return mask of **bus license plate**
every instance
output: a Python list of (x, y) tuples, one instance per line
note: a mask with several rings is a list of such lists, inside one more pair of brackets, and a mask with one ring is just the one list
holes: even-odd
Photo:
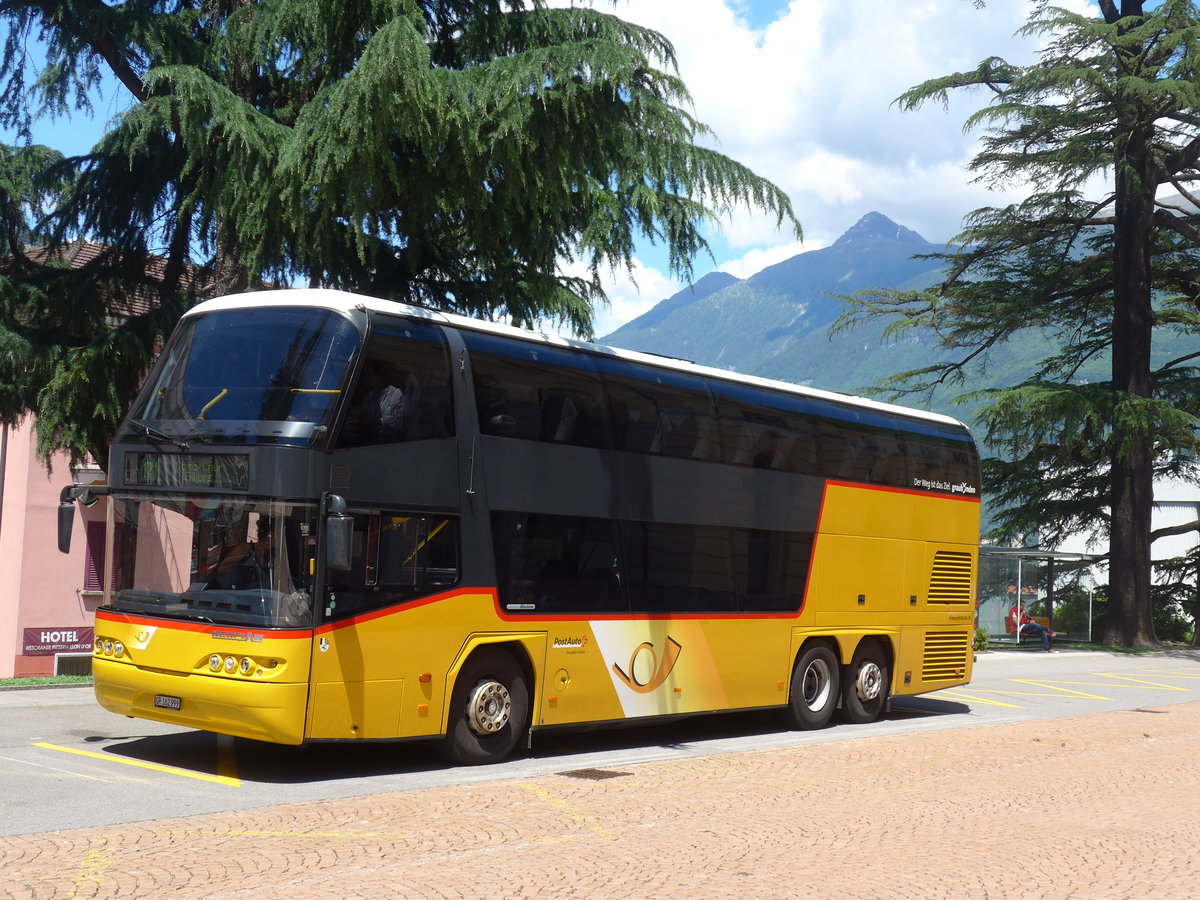
[(173, 710), (181, 710), (181, 698), (165, 695), (155, 695), (154, 703), (155, 707)]

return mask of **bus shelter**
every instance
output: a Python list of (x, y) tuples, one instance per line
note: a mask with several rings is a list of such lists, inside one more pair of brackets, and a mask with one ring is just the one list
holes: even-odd
[(1100, 557), (1088, 554), (1045, 551), (1027, 548), (985, 547), (980, 548), (977, 600), (977, 626), (986, 630), (991, 641), (1017, 644), (1039, 639), (1021, 635), (1014, 625), (1023, 611), (1059, 634), (1071, 640), (1092, 641), (1093, 603), (1096, 583), (1094, 567)]

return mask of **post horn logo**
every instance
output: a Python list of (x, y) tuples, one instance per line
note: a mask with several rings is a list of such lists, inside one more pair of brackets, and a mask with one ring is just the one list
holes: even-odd
[[(668, 635), (662, 658), (659, 660), (653, 644), (649, 642), (640, 643), (632, 653), (628, 665), (629, 675), (615, 663), (612, 666), (612, 670), (625, 685), (635, 692), (641, 694), (649, 693), (662, 686), (674, 668), (682, 649), (680, 644)], [(644, 682), (638, 680), (636, 672), (636, 661), (642, 652), (650, 652), (652, 676)]]

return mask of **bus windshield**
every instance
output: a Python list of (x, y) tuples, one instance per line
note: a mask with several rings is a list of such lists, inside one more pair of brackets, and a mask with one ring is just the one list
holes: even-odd
[(175, 494), (114, 496), (113, 576), (107, 605), (114, 611), (221, 624), (273, 627), (303, 627), (312, 624), (312, 563), (315, 548), (316, 512), (315, 505), (248, 500), (240, 498)]
[(345, 385), (350, 360), (362, 341), (351, 321), (332, 311), (300, 307), (256, 308), (185, 317), (116, 437), (120, 440), (149, 440), (156, 443), (219, 440), (223, 442), (324, 445), (334, 407)]

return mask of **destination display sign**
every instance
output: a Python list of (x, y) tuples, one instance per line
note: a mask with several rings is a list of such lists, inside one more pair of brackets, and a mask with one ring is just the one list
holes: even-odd
[(249, 456), (245, 454), (169, 454), (141, 452), (128, 454), (125, 461), (125, 481), (128, 486), (206, 488), (245, 491), (249, 489)]

